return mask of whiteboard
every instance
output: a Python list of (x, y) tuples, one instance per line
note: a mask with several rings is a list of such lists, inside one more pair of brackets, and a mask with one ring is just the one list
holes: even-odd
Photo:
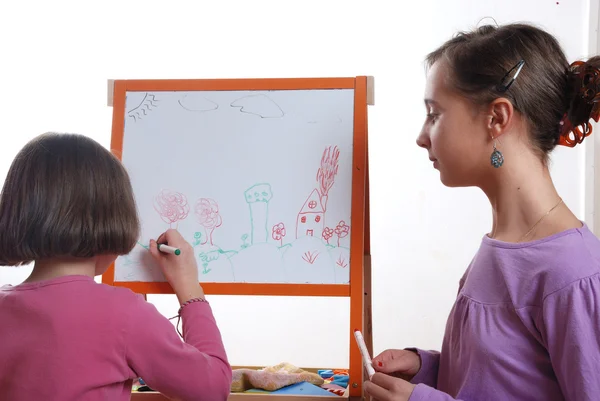
[(115, 261), (114, 281), (141, 282), (165, 282), (164, 277), (147, 250), (149, 241), (170, 228), (176, 228), (193, 247), (199, 271), (200, 282), (247, 283), (347, 284), (349, 280), (349, 260), (354, 108), (354, 90), (188, 91), (126, 92), (125, 119), (121, 160), (130, 175), (141, 222), (141, 235), (134, 249)]

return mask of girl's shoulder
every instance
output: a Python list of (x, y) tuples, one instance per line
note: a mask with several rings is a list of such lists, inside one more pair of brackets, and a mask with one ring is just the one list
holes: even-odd
[(582, 227), (566, 230), (542, 239), (517, 244), (498, 241), (485, 237), (478, 258), (480, 263), (484, 263), (491, 270), (495, 270), (504, 282), (511, 296), (517, 307), (528, 305), (541, 305), (547, 296), (580, 281), (596, 277), (600, 292), (600, 241), (584, 223)]

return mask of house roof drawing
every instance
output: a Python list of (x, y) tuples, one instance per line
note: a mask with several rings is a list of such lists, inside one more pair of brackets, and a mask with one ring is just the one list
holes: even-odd
[(321, 202), (321, 198), (320, 194), (317, 189), (314, 189), (309, 196), (305, 202), (299, 214), (316, 213), (324, 213), (325, 211), (323, 207)]

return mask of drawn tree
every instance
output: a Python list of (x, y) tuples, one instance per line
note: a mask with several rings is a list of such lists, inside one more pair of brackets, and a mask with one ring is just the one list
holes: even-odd
[(195, 205), (195, 212), (198, 222), (206, 229), (207, 235), (203, 242), (201, 244), (203, 245), (210, 241), (210, 245), (213, 246), (213, 233), (216, 228), (220, 227), (222, 223), (222, 219), (219, 213), (219, 208), (217, 203), (215, 200), (208, 198), (199, 198)]
[(321, 196), (321, 201), (325, 211), (327, 207), (328, 193), (334, 183), (334, 180), (339, 168), (339, 158), (340, 152), (337, 146), (330, 146), (324, 150), (321, 161), (321, 166), (317, 173), (317, 179)]
[(273, 226), (272, 231), (272, 238), (277, 241), (280, 241), (280, 245), (283, 246), (282, 242), (284, 236), (285, 238), (286, 232), (284, 223), (281, 222)]
[(345, 223), (342, 219), (338, 224), (334, 230), (338, 237), (337, 241), (337, 245), (339, 248), (340, 244), (340, 239), (341, 239), (345, 237), (349, 234), (349, 226), (345, 224)]
[(334, 230), (329, 227), (325, 227), (322, 233), (322, 237), (323, 237), (329, 246), (329, 241), (332, 237), (334, 233)]
[(179, 192), (166, 189), (164, 189), (154, 198), (154, 208), (160, 216), (163, 221), (169, 224), (170, 228), (177, 228), (178, 222), (187, 218), (190, 210), (190, 207), (187, 199), (185, 195)]
[(270, 184), (264, 183), (260, 183), (254, 185), (246, 190), (244, 194), (246, 201), (249, 205), (250, 210), (251, 228), (251, 244), (267, 242), (269, 233), (267, 224), (268, 220), (269, 206), (269, 202), (272, 198), (272, 192)]

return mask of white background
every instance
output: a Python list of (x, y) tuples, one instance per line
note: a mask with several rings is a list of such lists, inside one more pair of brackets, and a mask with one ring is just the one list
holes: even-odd
[[(457, 31), (471, 28), (490, 15), (499, 23), (524, 20), (540, 24), (559, 38), (571, 62), (596, 50), (598, 10), (596, 0), (548, 1), (470, 1), (466, 0), (411, 2), (411, 12), (398, 2), (366, 1), (306, 1), (293, 3), (277, 1), (115, 1), (89, 2), (58, 0), (37, 2), (9, 0), (0, 4), (0, 69), (2, 80), (0, 102), (0, 176), (2, 180), (15, 153), (32, 137), (49, 130), (84, 133), (109, 147), (112, 110), (106, 106), (106, 79), (145, 78), (223, 78), (252, 77), (375, 76), (375, 106), (369, 107), (374, 344), (376, 354), (386, 348), (414, 346), (439, 349), (446, 319), (456, 293), (458, 280), (491, 223), (490, 207), (483, 195), (475, 189), (449, 189), (442, 186), (425, 153), (414, 144), (426, 112), (422, 103), (425, 55)], [(210, 296), (233, 365), (267, 365), (285, 361), (304, 367), (346, 367), (350, 334), (347, 299), (325, 299)], [(594, 190), (593, 146), (574, 149), (558, 148), (553, 157), (552, 174), (566, 203), (592, 226)], [(0, 284), (21, 282), (31, 268), (0, 268)], [(173, 316), (178, 308), (173, 296), (149, 297), (166, 316)]]

